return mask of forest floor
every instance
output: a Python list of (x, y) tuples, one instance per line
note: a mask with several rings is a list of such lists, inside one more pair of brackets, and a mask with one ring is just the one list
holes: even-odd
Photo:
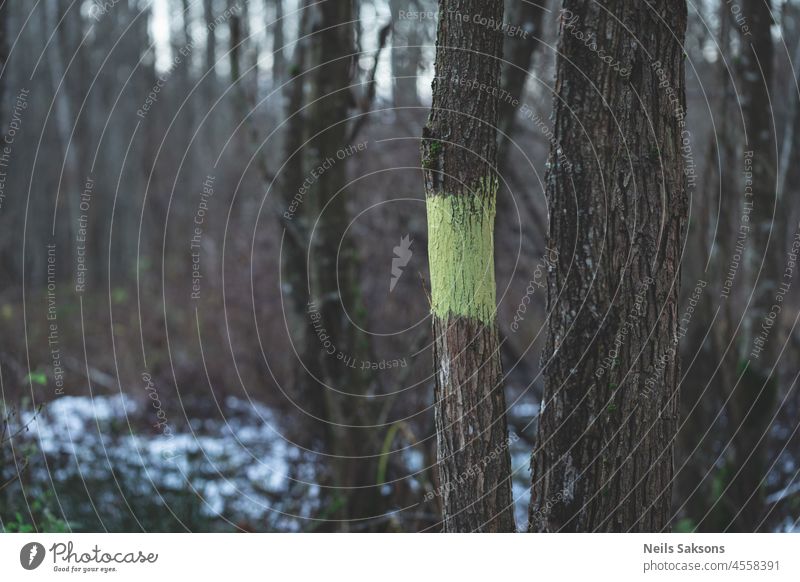
[[(40, 526), (50, 530), (83, 531), (314, 531), (325, 518), (325, 508), (321, 506), (315, 455), (288, 441), (281, 433), (275, 414), (264, 404), (232, 396), (214, 402), (184, 401), (185, 419), (166, 419), (155, 399), (139, 400), (123, 395), (61, 396), (37, 414), (25, 413), (18, 420), (19, 426), (28, 427), (13, 441), (12, 456), (24, 477), (5, 489), (6, 515), (16, 516), (2, 525), (7, 530), (25, 530), (30, 527), (25, 517), (33, 512)], [(515, 473), (514, 491), (518, 524), (526, 518), (529, 450), (523, 446), (511, 447)], [(415, 474), (424, 472), (423, 456), (412, 448), (405, 451), (403, 461), (409, 472), (408, 486), (419, 490), (420, 500), (425, 492)]]

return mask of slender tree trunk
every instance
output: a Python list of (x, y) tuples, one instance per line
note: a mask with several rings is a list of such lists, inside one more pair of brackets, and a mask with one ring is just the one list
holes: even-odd
[[(4, 139), (9, 118), (7, 114), (9, 110), (8, 104), (9, 96), (9, 71), (7, 67), (9, 52), (8, 33), (11, 7), (9, 3), (4, 3), (0, 8), (0, 67), (4, 71), (0, 78), (0, 128), (0, 139)], [(0, 260), (0, 277), (8, 281), (19, 272), (11, 253), (4, 253)], [(2, 203), (0, 215), (8, 215), (7, 202)], [(6, 245), (6, 239), (0, 238), (0, 245)], [(4, 465), (0, 465), (1, 473)], [(7, 234), (10, 229), (4, 229)], [(4, 476), (0, 473), (0, 479)]]
[[(745, 338), (741, 353), (746, 356), (751, 350), (751, 342), (758, 334), (761, 321), (770, 311), (778, 283), (775, 276), (779, 262), (781, 239), (774, 222), (776, 173), (776, 152), (770, 95), (773, 83), (774, 51), (771, 35), (772, 16), (770, 12), (771, 0), (743, 0), (742, 14), (752, 29), (746, 32), (740, 30), (741, 50), (739, 69), (742, 113), (744, 117), (745, 159), (752, 158), (753, 186), (752, 191), (746, 191), (744, 201), (745, 209), (752, 208), (752, 227), (748, 238), (752, 244), (748, 245), (745, 254), (749, 283), (757, 287), (749, 310)], [(758, 359), (771, 366), (775, 342), (767, 342)]]
[[(202, 79), (202, 97), (208, 102), (212, 103), (218, 98), (218, 90), (216, 64), (217, 56), (217, 25), (215, 21), (215, 0), (202, 0), (205, 41), (202, 69), (199, 75)], [(205, 144), (213, 142), (213, 136), (217, 135), (217, 128), (220, 121), (218, 115), (212, 115), (207, 118), (202, 131), (205, 137), (199, 156), (209, 157), (214, 154), (210, 153), (210, 147)]]
[(470, 21), (463, 15), (503, 21), (503, 0), (440, 0), (432, 110), (423, 134), (422, 150), (427, 206), (434, 345), (435, 391), (435, 413), (444, 531), (515, 531), (510, 479), (510, 461), (497, 325), (495, 320), (494, 229), (497, 183), (496, 169), (498, 105), (494, 96), (499, 88), (503, 36)]
[[(551, 150), (546, 189), (549, 201), (549, 247), (558, 250), (558, 259), (548, 275), (548, 335), (543, 360), (545, 383), (537, 445), (532, 459), (531, 531), (660, 531), (669, 528), (673, 446), (677, 425), (679, 364), (676, 356), (680, 255), (687, 211), (687, 194), (681, 150), (684, 139), (691, 143), (683, 112), (685, 102), (683, 41), (688, 13), (683, 0), (611, 0), (601, 4), (591, 0), (564, 0), (561, 16), (554, 107), (556, 144)], [(559, 162), (560, 148), (572, 166)], [(594, 45), (586, 42), (587, 34), (594, 37)]]
[[(351, 216), (346, 205), (349, 197), (347, 165), (353, 154), (345, 154), (352, 145), (348, 140), (350, 112), (355, 103), (348, 87), (353, 83), (356, 54), (354, 31), (355, 2), (351, 0), (328, 1), (311, 6), (313, 39), (311, 46), (311, 63), (306, 152), (306, 172), (316, 170), (324, 175), (308, 187), (303, 207), (313, 228), (309, 242), (310, 292), (306, 315), (313, 324), (320, 384), (315, 387), (324, 394), (329, 445), (334, 456), (330, 463), (337, 501), (328, 514), (331, 519), (341, 520), (335, 527), (349, 531), (354, 521), (382, 516), (385, 501), (376, 482), (377, 455), (380, 443), (377, 433), (370, 425), (374, 423), (373, 402), (367, 398), (368, 376), (353, 361), (365, 360), (365, 338), (347, 315), (358, 311), (360, 300), (356, 252), (352, 238), (346, 235)], [(320, 328), (327, 336), (333, 349), (320, 343)]]
[(9, 4), (3, 4), (0, 8), (0, 69), (4, 70), (0, 78), (0, 123), (5, 126), (7, 119), (6, 113), (7, 109), (8, 89), (8, 81), (9, 73), (6, 68), (9, 54), (8, 29), (9, 13), (11, 9)]
[(191, 29), (191, 6), (189, 0), (181, 0), (181, 15), (182, 35), (185, 46), (191, 45), (192, 38)]
[(228, 0), (228, 10), (232, 11), (228, 21), (229, 26), (230, 48), (229, 56), (231, 83), (234, 84), (238, 83), (241, 75), (241, 54), (243, 51), (242, 19), (235, 4), (234, 0)]
[(722, 527), (727, 530), (749, 532), (758, 530), (763, 512), (764, 482), (766, 478), (766, 447), (770, 422), (774, 410), (778, 376), (770, 371), (775, 363), (780, 345), (780, 318), (770, 321), (771, 311), (779, 314), (781, 301), (786, 293), (780, 286), (785, 281), (782, 276), (783, 244), (784, 240), (780, 212), (776, 212), (776, 150), (770, 98), (773, 83), (774, 51), (770, 29), (773, 21), (770, 10), (771, 0), (743, 0), (742, 14), (751, 31), (740, 30), (741, 47), (740, 78), (745, 135), (745, 164), (750, 160), (752, 165), (752, 189), (745, 188), (743, 203), (745, 211), (751, 210), (745, 259), (747, 294), (752, 291), (752, 299), (744, 319), (744, 333), (740, 346), (741, 362), (747, 365), (728, 402), (729, 423), (732, 431), (726, 472), (730, 477), (722, 502), (730, 511)]
[[(676, 460), (681, 472), (676, 475), (675, 499), (679, 501), (684, 514), (696, 531), (718, 531), (716, 516), (711, 509), (716, 500), (712, 491), (716, 475), (709, 472), (719, 454), (719, 431), (710, 427), (719, 421), (717, 414), (736, 375), (737, 353), (726, 348), (734, 325), (729, 300), (722, 307), (709, 334), (707, 327), (713, 320), (732, 247), (740, 209), (724, 198), (738, 191), (738, 179), (741, 173), (737, 151), (736, 116), (730, 113), (736, 105), (729, 65), (720, 58), (714, 69), (720, 90), (714, 107), (716, 132), (709, 132), (703, 188), (692, 198), (696, 205), (691, 213), (700, 220), (694, 229), (695, 237), (686, 243), (697, 251), (688, 258), (694, 261), (694, 274), (711, 283), (703, 292), (691, 320), (691, 329), (683, 341), (681, 353), (687, 355), (690, 367), (683, 372), (684, 379), (681, 385), (681, 427), (676, 444), (683, 454)], [(731, 7), (721, 1), (715, 8), (720, 23), (717, 42), (721, 54), (727, 55), (731, 49)], [(708, 269), (704, 272), (705, 263), (712, 252), (716, 259), (709, 262)], [(721, 210), (716, 227), (714, 219), (717, 209)], [(690, 287), (686, 294), (694, 293)]]
[(412, 20), (400, 19), (398, 15), (408, 7), (409, 3), (404, 0), (390, 0), (389, 4), (392, 14), (392, 48), (390, 61), (393, 79), (393, 99), (395, 107), (401, 108), (408, 107), (415, 107), (419, 105), (419, 99), (417, 87), (417, 78), (421, 57), (421, 48), (415, 45), (421, 44), (419, 30), (420, 23)]
[[(307, 235), (311, 221), (304, 207), (309, 202), (304, 195), (303, 183), (306, 175), (303, 146), (306, 140), (306, 114), (305, 88), (308, 76), (304, 72), (308, 63), (309, 42), (306, 38), (295, 43), (290, 66), (291, 77), (284, 89), (286, 128), (284, 147), (286, 159), (280, 178), (283, 207), (287, 209), (281, 219), (285, 234), (283, 238), (282, 273), (283, 284), (281, 288), (287, 304), (291, 306), (290, 321), (302, 366), (294, 366), (296, 374), (293, 380), (297, 401), (303, 403), (305, 411), (317, 418), (325, 418), (324, 393), (313, 378), (321, 375), (316, 356), (319, 349), (318, 341), (307, 313), (308, 300)], [(327, 427), (321, 422), (314, 422), (312, 431), (304, 430), (297, 438), (305, 438), (309, 447), (318, 447), (323, 442)], [(300, 16), (297, 38), (301, 39), (310, 33), (311, 10), (308, 6), (310, 0), (304, 0), (305, 7)]]
[[(508, 161), (515, 129), (521, 125), (525, 125), (529, 120), (518, 122), (518, 112), (521, 107), (536, 52), (541, 43), (543, 19), (548, 0), (515, 0), (506, 3), (514, 8), (507, 20), (510, 26), (504, 42), (504, 61), (501, 74), (503, 92), (499, 103), (498, 168), (502, 178), (498, 198), (497, 215), (501, 222), (519, 220), (532, 223), (521, 243), (527, 247), (525, 251), (529, 256), (542, 256), (546, 227), (543, 214), (537, 206), (532, 193), (515, 196), (517, 204), (512, 203), (515, 199), (514, 191), (525, 192), (527, 183), (520, 183), (528, 178), (525, 174), (525, 165), (521, 165), (522, 171)], [(508, 245), (510, 252), (516, 252), (520, 241), (513, 235), (503, 238), (501, 234), (497, 243), (502, 253)], [(546, 114), (542, 112), (541, 117), (545, 118)], [(516, 214), (522, 211), (521, 218)]]
[(273, 64), (272, 68), (273, 86), (278, 87), (284, 80), (286, 69), (286, 60), (284, 52), (285, 37), (284, 36), (284, 11), (283, 0), (270, 0), (274, 5), (275, 22), (273, 24)]
[[(503, 67), (502, 86), (506, 94), (518, 102), (522, 99), (535, 53), (539, 45), (542, 32), (542, 23), (546, 7), (547, 0), (515, 2), (515, 8), (510, 19), (510, 24), (522, 32), (509, 34), (506, 40), (504, 50), (506, 62)], [(500, 147), (498, 155), (501, 168), (504, 164), (508, 147), (508, 142), (512, 135), (519, 105), (509, 98), (501, 100), (500, 105), (499, 139)]]
[[(13, 430), (10, 425), (11, 415), (5, 401), (0, 408), (0, 515), (8, 515), (8, 511), (11, 487), (6, 486), (14, 477), (13, 463), (6, 453), (6, 444)], [(8, 84), (9, 72), (7, 65), (9, 55), (8, 26), (11, 7), (9, 2), (0, 6), (0, 67), (4, 71), (0, 78), (0, 125), (4, 134), (8, 125), (9, 119), (7, 115), (8, 107)], [(0, 261), (0, 277), (9, 282), (20, 271), (14, 267), (13, 259), (4, 256)], [(4, 203), (0, 207), (0, 215), (7, 214), (8, 210)], [(12, 253), (4, 253), (5, 256)], [(12, 470), (7, 470), (8, 466)]]
[(203, 0), (204, 17), (206, 25), (206, 35), (207, 33), (205, 48), (205, 67), (206, 71), (211, 71), (210, 75), (212, 82), (215, 77), (216, 49), (216, 36), (214, 18), (214, 0)]
[(63, 153), (64, 172), (62, 181), (58, 185), (59, 189), (60, 223), (67, 223), (62, 232), (66, 233), (66, 240), (70, 241), (68, 248), (72, 247), (80, 213), (79, 185), (81, 181), (78, 154), (78, 145), (71, 140), (72, 129), (75, 122), (73, 104), (73, 95), (71, 95), (69, 78), (66, 74), (64, 55), (70, 55), (72, 47), (68, 37), (70, 32), (66, 26), (57, 26), (63, 17), (68, 22), (72, 22), (74, 18), (67, 19), (63, 11), (68, 7), (59, 5), (58, 0), (48, 0), (44, 8), (46, 15), (46, 28), (56, 35), (56, 46), (50, 49), (48, 68), (50, 75), (50, 89), (55, 96), (58, 89), (58, 98), (54, 100), (55, 112), (55, 121), (60, 149)]

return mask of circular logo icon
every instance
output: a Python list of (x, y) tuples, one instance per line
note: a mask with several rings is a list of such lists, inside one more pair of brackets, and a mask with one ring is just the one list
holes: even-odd
[(23, 546), (20, 552), (20, 562), (23, 568), (27, 570), (33, 570), (40, 566), (45, 557), (45, 549), (43, 545), (37, 542), (30, 542)]

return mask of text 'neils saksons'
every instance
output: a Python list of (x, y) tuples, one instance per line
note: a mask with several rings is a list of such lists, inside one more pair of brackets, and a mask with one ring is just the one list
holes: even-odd
[(709, 545), (683, 544), (678, 544), (674, 545), (665, 543), (659, 544), (644, 544), (644, 553), (684, 553), (699, 554), (703, 553), (707, 554), (716, 553), (721, 554), (725, 553), (725, 548), (721, 545)]

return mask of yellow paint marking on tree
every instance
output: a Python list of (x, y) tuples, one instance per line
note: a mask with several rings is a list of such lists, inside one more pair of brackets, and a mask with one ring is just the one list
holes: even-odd
[(496, 298), (493, 247), (493, 236), (496, 207), (495, 202), (497, 183), (495, 179), (488, 189), (482, 182), (477, 192), (461, 195), (439, 194), (427, 196), (426, 201), (429, 239), (428, 248), (431, 282), (431, 311), (437, 317), (460, 316), (476, 319), (488, 325), (494, 322), (496, 310)]

